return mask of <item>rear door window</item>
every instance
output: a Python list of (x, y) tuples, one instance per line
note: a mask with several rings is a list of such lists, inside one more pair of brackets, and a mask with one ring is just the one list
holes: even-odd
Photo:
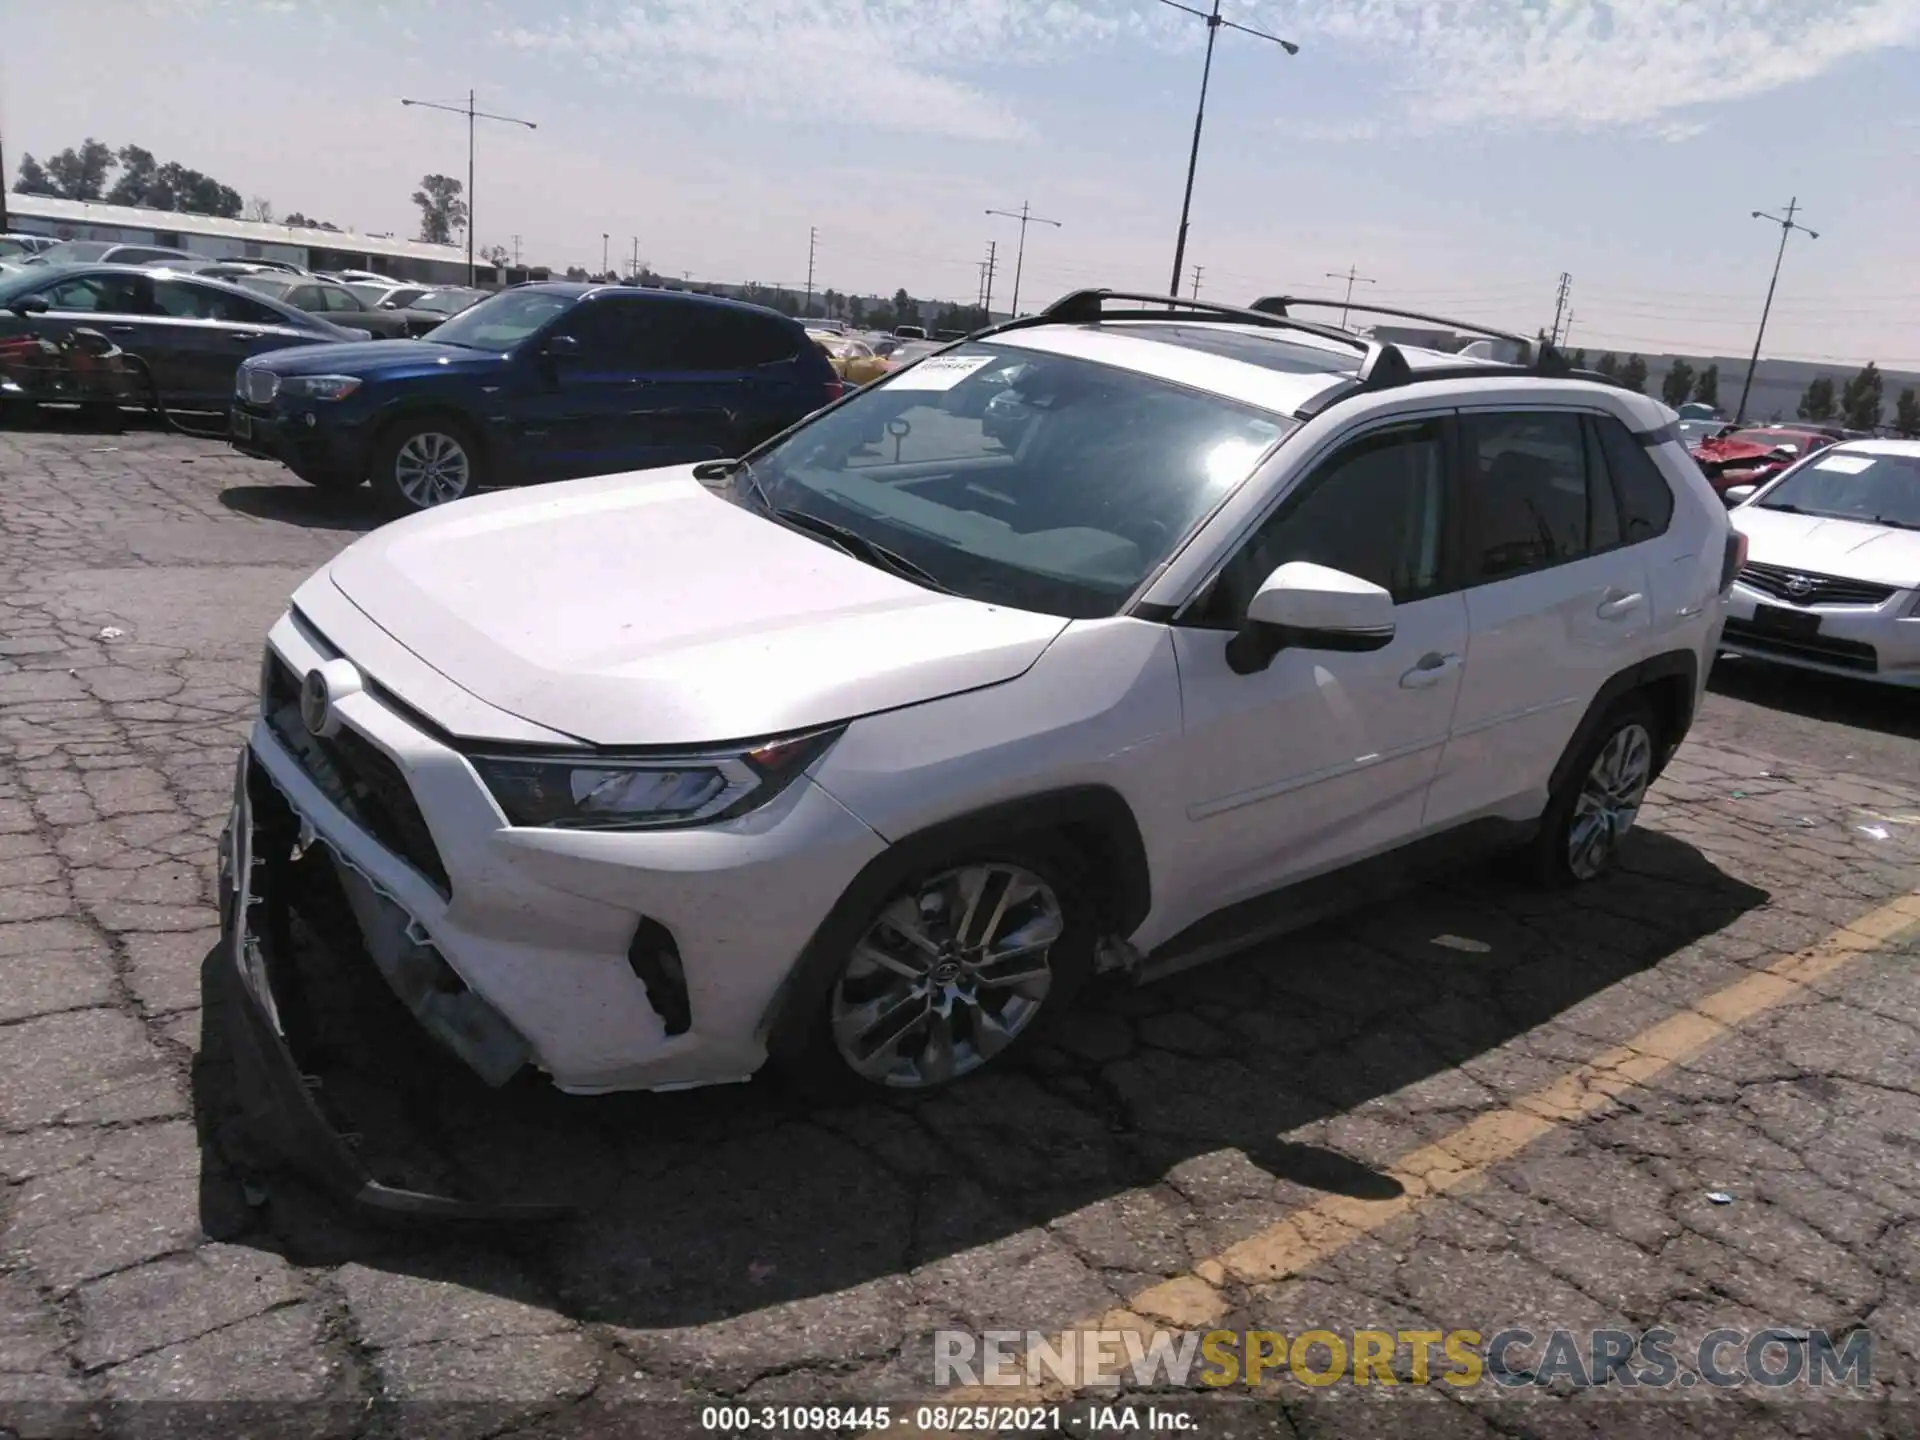
[(1571, 412), (1520, 411), (1501, 413), (1465, 413), (1460, 420), (1470, 532), (1465, 555), (1469, 583), (1485, 583), (1577, 560), (1592, 552), (1593, 530), (1586, 443), (1579, 415)]
[(720, 306), (694, 305), (681, 302), (673, 304), (675, 309), (691, 312), (698, 322), (687, 328), (678, 353), (681, 364), (689, 370), (725, 371), (747, 370), (793, 358), (800, 350), (801, 334), (778, 320)]
[(1669, 528), (1675, 501), (1668, 481), (1648, 453), (1616, 418), (1602, 416), (1589, 418), (1588, 423), (1597, 434), (1613, 487), (1618, 494), (1625, 543), (1632, 544), (1660, 536)]
[(125, 274), (101, 274), (73, 278), (49, 286), (40, 292), (54, 310), (128, 314), (146, 313), (149, 308), (147, 298), (149, 282), (145, 277)]

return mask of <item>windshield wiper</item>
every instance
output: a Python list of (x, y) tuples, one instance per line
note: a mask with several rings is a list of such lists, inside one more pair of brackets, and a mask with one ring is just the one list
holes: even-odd
[(769, 512), (774, 518), (794, 527), (811, 531), (830, 541), (850, 556), (942, 593), (956, 593), (915, 562), (847, 527), (795, 507), (776, 507), (769, 505)]
[(1871, 518), (1872, 523), (1905, 530), (1920, 530), (1920, 522), (1906, 521), (1889, 517), (1876, 515)]

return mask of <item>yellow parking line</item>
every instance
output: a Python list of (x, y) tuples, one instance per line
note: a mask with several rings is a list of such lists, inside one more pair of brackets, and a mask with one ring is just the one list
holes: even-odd
[[(1224, 1288), (1230, 1284), (1272, 1283), (1295, 1277), (1423, 1204), (1480, 1177), (1488, 1168), (1515, 1157), (1538, 1138), (1605, 1108), (1623, 1093), (1694, 1057), (1744, 1023), (1860, 956), (1882, 948), (1920, 926), (1920, 891), (1915, 891), (1846, 924), (1813, 946), (1786, 956), (1724, 987), (1505, 1107), (1481, 1114), (1441, 1139), (1402, 1156), (1387, 1172), (1401, 1192), (1385, 1200), (1330, 1194), (1194, 1266), (1193, 1271), (1141, 1290), (1123, 1307), (1081, 1322), (1064, 1332), (1208, 1328), (1219, 1323), (1231, 1310)], [(941, 1405), (1062, 1403), (1074, 1392), (1050, 1379), (1034, 1385), (969, 1387), (941, 1393)]]

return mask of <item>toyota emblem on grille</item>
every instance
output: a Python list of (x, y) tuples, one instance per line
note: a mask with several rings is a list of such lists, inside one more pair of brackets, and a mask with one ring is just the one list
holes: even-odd
[(1788, 594), (1797, 597), (1804, 597), (1812, 594), (1816, 587), (1815, 581), (1805, 575), (1790, 575), (1785, 580), (1784, 587)]
[(325, 734), (330, 719), (331, 698), (326, 678), (319, 668), (306, 673), (301, 689), (300, 710), (303, 723), (310, 734), (319, 737)]

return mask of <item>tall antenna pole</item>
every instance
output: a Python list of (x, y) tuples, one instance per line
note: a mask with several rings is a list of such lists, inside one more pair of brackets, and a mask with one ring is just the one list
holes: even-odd
[(810, 227), (809, 250), (805, 298), (802, 308), (803, 314), (810, 314), (815, 268), (815, 254), (817, 242), (817, 227)]
[(1373, 278), (1357, 276), (1357, 266), (1350, 266), (1349, 272), (1326, 272), (1327, 278), (1344, 279), (1347, 283), (1340, 324), (1340, 328), (1345, 329), (1354, 286), (1357, 283), (1377, 283)]
[(478, 119), (487, 119), (537, 130), (535, 122), (508, 116), (479, 112), (475, 107), (475, 92), (471, 90), (464, 106), (402, 98), (402, 106), (433, 109), (465, 116), (468, 124), (468, 169), (466, 193), (467, 223), (467, 257), (468, 287), (473, 287), (476, 277), (474, 250), (475, 214), (475, 124)]
[(1212, 0), (1212, 11), (1203, 11), (1175, 0), (1160, 0), (1165, 4), (1207, 21), (1208, 31), (1201, 87), (1195, 117), (1193, 134), (1173, 264), (1169, 295), (1177, 296), (1183, 271), (1191, 207), (1213, 52), (1218, 30), (1223, 26), (1278, 44), (1290, 55), (1298, 54), (1298, 45), (1273, 35), (1223, 18), (1220, 12), (1220, 0)]
[(1794, 217), (1798, 210), (1797, 197), (1792, 197), (1784, 216), (1776, 216), (1759, 211), (1752, 212), (1752, 218), (1763, 218), (1781, 226), (1781, 238), (1742, 392), (1740, 403), (1733, 423), (1737, 425), (1743, 423), (1752, 383), (1787, 241), (1792, 231), (1797, 229), (1808, 235), (1809, 239), (1819, 238), (1817, 233), (1795, 222)]
[(1011, 305), (1011, 313), (1016, 319), (1019, 314), (1018, 302), (1024, 255), (1024, 245), (1027, 228), (1031, 222), (1061, 228), (1061, 222), (1032, 215), (1028, 203), (1024, 201), (1018, 212), (1005, 210), (987, 209), (986, 214), (1018, 219), (1020, 223), (1020, 234), (1016, 262), (1016, 268)]

